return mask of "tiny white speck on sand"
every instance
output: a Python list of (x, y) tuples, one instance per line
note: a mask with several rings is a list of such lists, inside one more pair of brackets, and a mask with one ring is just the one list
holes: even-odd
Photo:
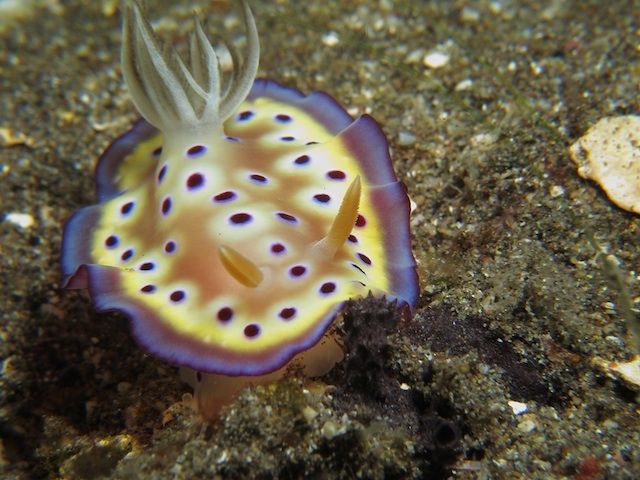
[(19, 213), (14, 212), (6, 215), (5, 221), (12, 223), (22, 228), (30, 228), (35, 222), (33, 216), (29, 214)]

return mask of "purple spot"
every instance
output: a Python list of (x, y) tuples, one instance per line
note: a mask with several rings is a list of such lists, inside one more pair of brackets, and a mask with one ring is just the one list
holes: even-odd
[(356, 236), (352, 234), (350, 234), (348, 238), (348, 241), (352, 243), (358, 243), (358, 240)]
[(141, 292), (146, 293), (152, 293), (156, 291), (156, 289), (155, 285), (151, 284), (147, 284), (140, 289)]
[(250, 178), (254, 183), (264, 184), (268, 181), (266, 177), (262, 175), (258, 174), (252, 174), (251, 173)]
[(358, 215), (355, 224), (355, 226), (359, 227), (363, 227), (366, 225), (366, 221), (365, 217), (359, 214)]
[(155, 264), (152, 262), (146, 262), (142, 264), (141, 264), (139, 268), (140, 270), (145, 271), (149, 271), (154, 269), (155, 268)]
[(327, 203), (330, 201), (331, 197), (327, 194), (317, 194), (313, 197), (317, 202), (322, 203)]
[(279, 114), (275, 116), (275, 120), (282, 123), (287, 123), (291, 121), (292, 119), (289, 115), (283, 114)]
[(248, 324), (244, 329), (244, 335), (249, 338), (257, 337), (260, 333), (260, 328), (258, 325), (254, 324)]
[(226, 323), (230, 321), (233, 317), (234, 313), (232, 309), (229, 307), (222, 307), (217, 313), (217, 319), (221, 322)]
[(234, 192), (230, 191), (226, 191), (216, 195), (213, 197), (213, 201), (218, 202), (224, 202), (229, 201), (233, 199), (237, 196)]
[(170, 197), (166, 197), (163, 201), (161, 206), (161, 210), (162, 214), (166, 216), (169, 212), (170, 211), (172, 206), (172, 202)]
[(285, 320), (289, 320), (293, 318), (296, 314), (296, 309), (292, 307), (286, 307), (288, 308), (283, 308), (279, 313), (280, 318), (281, 318)]
[(165, 253), (171, 254), (172, 253), (176, 250), (176, 245), (175, 241), (171, 240), (165, 243), (164, 248)]
[(162, 147), (160, 146), (153, 150), (152, 155), (156, 157), (160, 156), (162, 152)]
[(236, 143), (240, 142), (240, 139), (236, 137), (231, 136), (227, 136), (224, 138), (228, 141)]
[(281, 139), (279, 140), (286, 142), (290, 142), (295, 140), (295, 137), (291, 136), (284, 136), (279, 138)]
[(191, 157), (194, 157), (202, 155), (206, 151), (206, 147), (203, 145), (194, 145), (187, 150), (187, 155)]
[(238, 121), (244, 121), (248, 120), (254, 116), (254, 112), (250, 111), (242, 111), (244, 112), (240, 112), (237, 117)]
[(299, 222), (298, 221), (295, 216), (282, 212), (277, 212), (276, 215), (281, 219), (288, 223), (294, 224)]
[(286, 248), (283, 244), (279, 243), (275, 243), (271, 245), (270, 249), (273, 254), (277, 255), (281, 254), (285, 252)]
[(362, 274), (366, 275), (366, 272), (360, 267), (356, 264), (355, 263), (351, 263), (351, 266), (355, 268), (361, 272)]
[(371, 266), (372, 262), (370, 258), (364, 254), (362, 253), (358, 253), (358, 257), (366, 264)]
[(242, 213), (237, 213), (232, 215), (230, 218), (230, 222), (237, 225), (241, 224), (245, 224), (251, 221), (252, 220), (252, 216), (251, 215), (247, 213), (241, 212)]
[(111, 235), (106, 238), (105, 243), (106, 247), (111, 249), (116, 247), (118, 245), (119, 241), (118, 237), (114, 235)]
[(203, 186), (204, 184), (204, 178), (202, 174), (198, 173), (194, 173), (188, 177), (186, 184), (188, 189), (191, 190), (197, 189)]
[(336, 284), (332, 282), (326, 282), (321, 285), (320, 290), (321, 293), (326, 295), (334, 292), (336, 288)]
[(310, 159), (311, 158), (307, 155), (301, 155), (294, 160), (294, 163), (297, 165), (303, 165), (309, 163)]
[(159, 172), (157, 177), (158, 183), (161, 183), (166, 175), (167, 170), (167, 166), (166, 164), (162, 166)]
[(121, 256), (121, 260), (126, 261), (130, 259), (133, 255), (133, 253), (134, 253), (132, 249), (128, 249), (124, 251)]
[(134, 202), (130, 201), (131, 202), (128, 202), (123, 205), (122, 206), (120, 210), (121, 210), (122, 215), (129, 215), (133, 209), (134, 207)]
[(342, 171), (338, 170), (334, 170), (327, 172), (327, 176), (329, 179), (336, 180), (343, 180), (346, 178), (346, 174)]
[(170, 300), (175, 303), (176, 303), (180, 302), (184, 300), (186, 296), (185, 292), (181, 290), (175, 290), (177, 291), (173, 291), (170, 295)]
[(306, 267), (302, 265), (297, 265), (290, 268), (289, 272), (292, 277), (300, 277), (306, 273)]

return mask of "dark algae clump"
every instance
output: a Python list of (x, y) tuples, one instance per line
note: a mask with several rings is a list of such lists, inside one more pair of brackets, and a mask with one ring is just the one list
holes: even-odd
[[(0, 477), (12, 479), (51, 478), (285, 478), (634, 479), (640, 477), (640, 424), (637, 383), (613, 368), (630, 364), (636, 354), (626, 320), (638, 315), (639, 216), (616, 207), (596, 185), (579, 177), (567, 149), (602, 117), (639, 114), (640, 62), (636, 21), (629, 2), (569, 1), (432, 2), (401, 1), (251, 2), (263, 44), (259, 73), (306, 92), (322, 89), (341, 101), (352, 115), (372, 112), (388, 137), (395, 169), (416, 205), (410, 224), (422, 288), (414, 319), (406, 321), (387, 303), (368, 298), (351, 304), (337, 328), (344, 334), (345, 359), (327, 375), (313, 381), (298, 376), (244, 390), (213, 423), (203, 423), (181, 400), (188, 390), (173, 367), (144, 353), (132, 339), (125, 316), (94, 312), (85, 294), (58, 291), (61, 225), (75, 209), (94, 203), (94, 165), (101, 152), (137, 118), (120, 72), (121, 21), (115, 0), (20, 2), (28, 12), (0, 18), (0, 281)], [(207, 19), (209, 33), (241, 28), (227, 1), (148, 2), (159, 35), (183, 49), (194, 9)]]

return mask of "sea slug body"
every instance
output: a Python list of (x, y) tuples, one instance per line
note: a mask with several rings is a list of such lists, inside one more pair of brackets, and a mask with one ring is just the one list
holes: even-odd
[(256, 79), (260, 46), (254, 19), (247, 3), (241, 2), (248, 43), (243, 60), (231, 47), (235, 71), (225, 83), (216, 53), (198, 22), (189, 42), (189, 63), (185, 62), (173, 51), (164, 53), (136, 1), (125, 2), (122, 60), (125, 82), (143, 119), (106, 149), (96, 168), (98, 204), (79, 209), (65, 224), (62, 252), (62, 285), (69, 288), (87, 288), (97, 310), (119, 310), (130, 318), (135, 339), (147, 350), (175, 364), (199, 371), (230, 376), (260, 376), (284, 367), (294, 356), (317, 345), (348, 300), (368, 295), (384, 296), (413, 312), (418, 291), (415, 261), (410, 248), (409, 201), (405, 188), (393, 171), (387, 143), (379, 125), (367, 114), (355, 120), (325, 92), (306, 95), (270, 80)]

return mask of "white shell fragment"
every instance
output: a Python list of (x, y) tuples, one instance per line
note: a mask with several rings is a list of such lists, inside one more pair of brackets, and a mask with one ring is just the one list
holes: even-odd
[(434, 69), (440, 68), (445, 66), (449, 63), (450, 59), (450, 55), (446, 52), (437, 49), (429, 52), (423, 57), (423, 65), (429, 68)]
[(636, 213), (640, 213), (640, 116), (633, 115), (614, 117), (605, 117), (588, 130), (586, 134), (571, 146), (569, 152), (572, 159), (578, 168), (578, 173), (581, 177), (593, 180), (599, 184), (613, 202), (621, 208)]
[(527, 412), (528, 408), (527, 404), (520, 402), (511, 400), (507, 402), (510, 407), (515, 415), (520, 415), (526, 412)]
[(12, 223), (24, 229), (29, 228), (34, 225), (35, 221), (32, 215), (29, 214), (13, 212), (6, 215), (4, 220), (8, 222)]
[(339, 34), (333, 31), (332, 31), (325, 33), (322, 37), (322, 43), (327, 46), (332, 47), (333, 47), (339, 44), (340, 40)]
[(637, 391), (640, 387), (640, 355), (637, 355), (627, 362), (621, 362), (609, 361), (595, 356), (592, 361), (596, 366), (600, 368), (611, 377), (615, 379), (621, 379), (630, 387)]

